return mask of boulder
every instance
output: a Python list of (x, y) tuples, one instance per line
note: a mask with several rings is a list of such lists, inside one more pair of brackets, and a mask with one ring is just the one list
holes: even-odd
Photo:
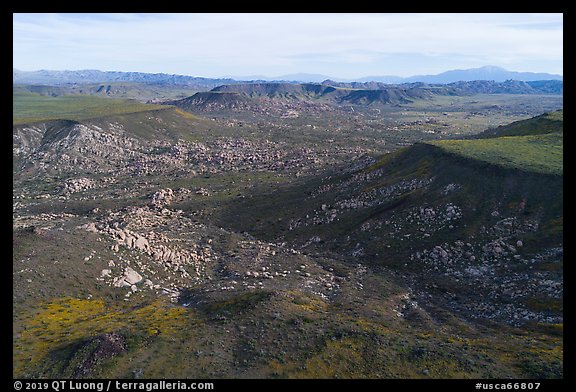
[(137, 284), (138, 283), (143, 280), (143, 278), (139, 273), (135, 271), (130, 267), (126, 267), (124, 274), (124, 280), (131, 285)]
[(85, 230), (89, 232), (98, 233), (98, 231), (95, 225), (95, 223), (91, 222), (92, 223), (88, 223), (82, 226)]
[(126, 237), (125, 242), (125, 243), (128, 248), (132, 248), (134, 247), (134, 243), (136, 239), (132, 236), (130, 235)]
[(149, 244), (147, 239), (143, 237), (138, 237), (134, 242), (134, 247), (143, 251), (148, 249), (149, 248)]
[(111, 273), (112, 271), (109, 269), (103, 269), (101, 272), (101, 277), (108, 277)]
[(113, 286), (118, 287), (123, 287), (130, 286), (130, 284), (126, 282), (125, 277), (115, 277), (113, 281)]

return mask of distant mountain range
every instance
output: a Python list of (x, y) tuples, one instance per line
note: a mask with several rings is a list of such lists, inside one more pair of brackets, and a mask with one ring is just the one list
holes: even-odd
[(369, 76), (353, 79), (347, 79), (318, 74), (311, 74), (303, 73), (283, 75), (274, 77), (267, 77), (259, 75), (249, 76), (234, 76), (233, 79), (238, 80), (288, 81), (319, 83), (328, 79), (339, 82), (380, 82), (390, 84), (396, 84), (417, 82), (430, 83), (438, 83), (443, 84), (464, 81), (487, 80), (498, 82), (503, 82), (507, 80), (527, 81), (548, 80), (563, 80), (563, 76), (549, 73), (519, 72), (511, 71), (495, 66), (484, 66), (484, 67), (460, 70), (451, 70), (435, 75), (419, 75), (407, 77), (402, 77), (390, 75), (373, 76)]
[(503, 82), (507, 80), (527, 81), (550, 80), (563, 80), (563, 76), (545, 73), (521, 72), (509, 71), (503, 68), (494, 66), (487, 66), (483, 67), (461, 70), (451, 70), (435, 75), (421, 75), (408, 77), (388, 76), (369, 76), (356, 79), (342, 79), (319, 74), (308, 74), (304, 73), (284, 75), (275, 77), (267, 77), (259, 75), (247, 76), (238, 76), (227, 78), (209, 78), (159, 73), (126, 72), (90, 70), (64, 71), (41, 70), (37, 71), (21, 71), (13, 68), (13, 84), (37, 84), (54, 85), (76, 83), (132, 82), (152, 84), (177, 85), (187, 86), (200, 89), (210, 89), (220, 85), (233, 84), (249, 81), (308, 82), (319, 83), (328, 80), (339, 82), (377, 82), (391, 84), (411, 83), (415, 82), (443, 84), (465, 81), (487, 80), (498, 82)]
[(545, 73), (521, 72), (509, 71), (503, 68), (494, 66), (487, 66), (483, 67), (463, 70), (454, 70), (448, 71), (435, 75), (427, 75), (413, 76), (408, 78), (404, 78), (401, 82), (414, 82), (437, 83), (449, 83), (461, 81), (488, 80), (492, 80), (498, 82), (502, 82), (508, 80), (527, 81), (550, 80), (563, 80), (563, 76)]
[(40, 71), (21, 71), (13, 68), (13, 84), (28, 84), (51, 85), (102, 83), (127, 82), (180, 86), (184, 86), (201, 89), (210, 89), (220, 85), (238, 83), (235, 80), (222, 78), (206, 78), (181, 75), (158, 73), (129, 72), (88, 70), (66, 71), (38, 70)]

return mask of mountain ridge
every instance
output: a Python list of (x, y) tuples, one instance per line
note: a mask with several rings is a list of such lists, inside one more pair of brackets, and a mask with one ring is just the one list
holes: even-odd
[(508, 81), (500, 83), (491, 81), (460, 82), (443, 85), (435, 85), (420, 83), (392, 85), (371, 82), (365, 83), (340, 83), (326, 80), (323, 84), (309, 83), (303, 83), (299, 84), (266, 82), (262, 83), (239, 83), (219, 86), (209, 91), (196, 93), (186, 98), (165, 101), (161, 104), (175, 105), (184, 110), (193, 110), (197, 109), (202, 111), (215, 109), (254, 110), (264, 104), (271, 104), (282, 105), (286, 102), (294, 103), (298, 102), (335, 104), (340, 105), (350, 104), (367, 106), (380, 105), (394, 105), (411, 103), (415, 100), (429, 99), (435, 96), (465, 96), (477, 94), (563, 94), (563, 82), (555, 81), (548, 83), (543, 83)]
[(213, 88), (218, 84), (226, 84), (250, 81), (279, 82), (310, 82), (317, 83), (327, 79), (343, 82), (380, 82), (389, 84), (414, 82), (437, 83), (449, 83), (461, 81), (484, 80), (493, 80), (497, 82), (502, 82), (506, 80), (532, 81), (539, 80), (564, 80), (562, 75), (543, 73), (510, 71), (500, 67), (492, 66), (485, 66), (477, 68), (449, 70), (435, 75), (417, 75), (406, 77), (402, 77), (391, 75), (369, 76), (354, 78), (339, 78), (320, 74), (302, 73), (289, 74), (273, 77), (268, 77), (261, 75), (227, 77), (219, 78), (212, 78), (173, 74), (90, 70), (49, 70), (23, 71), (13, 68), (13, 83), (36, 83), (40, 84), (61, 83), (93, 83), (123, 81), (137, 81), (147, 83), (163, 83), (175, 85), (195, 85)]

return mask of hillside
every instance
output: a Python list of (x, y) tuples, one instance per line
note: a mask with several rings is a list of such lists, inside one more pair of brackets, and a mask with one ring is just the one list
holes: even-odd
[(204, 87), (197, 88), (180, 85), (172, 85), (152, 84), (133, 82), (110, 82), (106, 83), (65, 84), (53, 85), (29, 84), (13, 84), (13, 94), (26, 93), (32, 93), (44, 96), (56, 97), (70, 95), (85, 95), (110, 98), (133, 99), (142, 102), (184, 98), (198, 91), (208, 90), (210, 88)]
[(477, 136), (479, 138), (491, 137), (512, 136), (540, 135), (550, 133), (563, 132), (563, 110), (559, 110), (554, 112), (545, 113), (534, 118), (513, 122), (513, 123), (486, 130)]
[(191, 96), (177, 100), (172, 100), (164, 102), (164, 104), (176, 106), (184, 110), (190, 111), (199, 110), (205, 111), (226, 109), (231, 110), (249, 110), (257, 107), (258, 102), (254, 102), (246, 96), (237, 92), (217, 91), (210, 91), (208, 92), (199, 92)]
[(72, 120), (81, 120), (109, 115), (132, 113), (153, 110), (162, 110), (167, 108), (165, 106), (155, 105), (146, 105), (136, 101), (124, 100), (112, 100), (82, 95), (73, 95), (58, 97), (50, 97), (32, 93), (13, 93), (13, 125), (27, 123), (61, 119)]
[(436, 97), (471, 96), (482, 94), (508, 94), (519, 95), (562, 94), (562, 81), (558, 81), (554, 88), (547, 83), (531, 86), (529, 82), (507, 81), (499, 83), (491, 81), (460, 82), (446, 85), (430, 85), (422, 83), (415, 83), (396, 85), (389, 85), (381, 83), (339, 83), (325, 80), (322, 84), (306, 83), (301, 84), (291, 83), (242, 83), (218, 86), (207, 92), (199, 92), (189, 97), (177, 100), (167, 100), (162, 103), (176, 106), (188, 111), (217, 111), (221, 110), (244, 111), (270, 111), (277, 114), (288, 108), (296, 110), (306, 106), (327, 105), (337, 106), (352, 105), (364, 107), (379, 107), (414, 103), (415, 101), (430, 100)]
[(238, 93), (252, 97), (285, 98), (296, 98), (305, 97), (310, 98), (323, 96), (327, 93), (332, 93), (336, 89), (318, 84), (311, 84), (269, 83), (251, 83), (249, 84), (225, 85), (214, 88), (210, 91), (217, 92), (231, 92)]
[[(17, 378), (563, 378), (563, 167), (547, 156), (561, 157), (563, 139), (559, 133), (523, 136), (524, 149), (511, 149), (501, 137), (475, 140), (462, 151), (448, 151), (449, 139), (464, 124), (472, 124), (470, 133), (490, 120), (522, 119), (545, 104), (558, 107), (558, 99), (501, 97), (511, 108), (495, 109), (493, 97), (420, 101), (415, 105), (336, 109), (329, 99), (363, 91), (310, 84), (284, 86), (263, 84), (221, 88), (192, 96), (185, 107), (147, 105), (132, 101), (95, 97), (15, 94), (13, 144), (13, 375)], [(552, 163), (553, 174), (524, 165), (515, 153), (536, 163)], [(495, 158), (500, 147), (522, 171), (507, 166)], [(193, 105), (206, 107), (211, 116), (186, 111)], [(515, 134), (534, 127), (535, 119), (522, 122)], [(479, 160), (471, 152), (488, 154), (492, 161)], [(401, 94), (393, 97), (376, 96), (374, 100), (401, 99)], [(545, 118), (563, 121), (557, 112)]]
[[(531, 322), (560, 322), (562, 305), (561, 291), (545, 289), (540, 279), (550, 279), (556, 288), (562, 284), (562, 220), (563, 216), (562, 137), (557, 134), (535, 136), (513, 137), (479, 140), (431, 142), (401, 149), (355, 172), (331, 176), (265, 195), (256, 195), (234, 207), (234, 221), (223, 216), (223, 223), (241, 231), (245, 230), (266, 241), (296, 243), (307, 253), (346, 255), (363, 264), (388, 268), (397, 271), (414, 284), (410, 287), (421, 294), (417, 303), (458, 308), (467, 318), (495, 320), (512, 324)], [(528, 285), (534, 288), (512, 296), (508, 290), (519, 289)], [(458, 296), (458, 303), (449, 305), (453, 296)], [(282, 211), (274, 208), (277, 203), (283, 205)]]
[[(376, 90), (366, 90), (335, 87), (323, 84), (298, 84), (276, 83), (256, 83), (252, 84), (244, 84), (226, 85), (215, 88), (208, 92), (202, 92), (181, 100), (172, 100), (164, 103), (177, 106), (187, 110), (205, 110), (211, 108), (229, 108), (246, 110), (253, 107), (255, 111), (263, 105), (272, 106), (281, 106), (287, 103), (300, 103), (343, 105), (384, 105), (409, 103), (416, 99), (425, 99), (430, 98), (432, 94), (429, 90), (415, 89), (408, 89), (397, 87), (389, 87)], [(237, 102), (232, 107), (229, 102), (232, 96)]]
[(471, 158), (492, 164), (524, 171), (535, 172), (562, 176), (563, 172), (563, 109), (553, 112), (545, 113), (530, 119), (517, 121), (510, 124), (488, 129), (476, 135), (465, 140), (449, 140), (433, 141), (429, 143), (441, 148), (447, 152)]
[(563, 175), (563, 134), (558, 132), (544, 135), (514, 136), (508, 136), (479, 140), (448, 140), (429, 142), (448, 152), (501, 166), (525, 171), (559, 175)]

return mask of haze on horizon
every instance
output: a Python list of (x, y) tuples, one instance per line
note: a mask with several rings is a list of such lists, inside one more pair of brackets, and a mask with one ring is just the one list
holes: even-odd
[(563, 74), (563, 15), (556, 13), (532, 14), (380, 14), (306, 14), (250, 14), (246, 13), (200, 14), (48, 14), (14, 13), (13, 18), (13, 67), (22, 71), (96, 69), (104, 71), (126, 71), (178, 74), (216, 78), (255, 75), (270, 77), (289, 74), (312, 73), (352, 79), (368, 76), (394, 75), (403, 77), (438, 73), (453, 69), (475, 68), (490, 65), (502, 67), (512, 71)]

